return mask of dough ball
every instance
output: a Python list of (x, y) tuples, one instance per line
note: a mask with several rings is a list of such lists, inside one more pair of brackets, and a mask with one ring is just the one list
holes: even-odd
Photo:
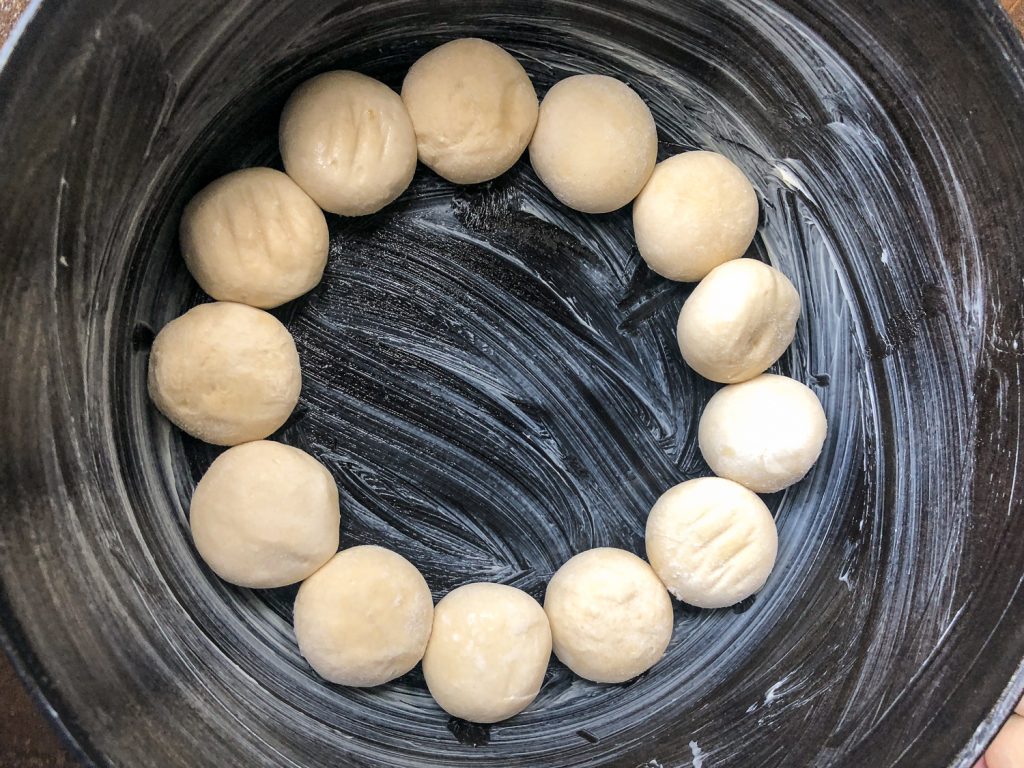
[(1013, 714), (986, 752), (985, 757), (989, 768), (1024, 768), (1024, 718)]
[(516, 59), (500, 47), (482, 39), (466, 38), (446, 43), (428, 52), (411, 67), (402, 85), (402, 96), (415, 130), (420, 160), (439, 175), (456, 184), (474, 184), (495, 178), (513, 166), (528, 145), (537, 121), (538, 102), (535, 90), (526, 72)]
[(548, 585), (544, 605), (551, 627), (555, 655), (578, 676), (597, 682), (616, 683), (632, 679), (652, 667), (663, 655), (671, 639), (673, 628), (673, 612), (671, 600), (664, 586), (650, 566), (634, 554), (615, 548), (597, 548), (578, 554), (565, 563), (554, 575)]
[(758, 201), (753, 187), (740, 169), (721, 154), (703, 151), (694, 151), (673, 156), (658, 164), (633, 206), (633, 224), (638, 251), (652, 270), (669, 279), (683, 281), (700, 281), (715, 267), (743, 255), (754, 237), (758, 219)]
[(301, 375), (298, 355), (293, 339), (285, 327), (269, 313), (238, 303), (216, 302), (197, 306), (166, 325), (156, 337), (151, 350), (148, 375), (149, 394), (157, 408), (178, 427), (198, 439), (217, 445), (234, 445), (264, 438), (282, 426), (295, 408), (301, 388)]
[(417, 158), (415, 133), (401, 98), (384, 84), (355, 72), (333, 71), (314, 77), (299, 86), (286, 103), (280, 123), (280, 148), (286, 171), (308, 195), (327, 211), (349, 217), (374, 213), (396, 199), (409, 185), (414, 175)]
[(334, 555), (338, 548), (340, 516), (337, 486), (329, 471), (304, 451), (277, 442), (257, 441), (230, 448), (214, 460), (194, 491), (189, 512), (193, 540), (201, 557), (219, 577), (236, 585), (253, 588), (275, 588), (295, 583), (311, 575)]
[(537, 126), (529, 148), (531, 164), (540, 179), (556, 198), (571, 208), (588, 213), (604, 213), (618, 209), (634, 199), (650, 177), (656, 161), (657, 137), (655, 122), (646, 104), (631, 88), (616, 79), (600, 75), (577, 75), (560, 81), (550, 89), (541, 104)]
[(217, 300), (237, 302), (263, 308), (276, 307), (307, 292), (320, 281), (327, 261), (328, 245), (328, 227), (323, 213), (314, 201), (285, 174), (269, 168), (250, 168), (226, 175), (206, 186), (186, 206), (180, 225), (180, 239), (184, 258), (191, 273), (205, 292)]
[(450, 714), (473, 722), (491, 723), (512, 717), (527, 707), (539, 693), (551, 652), (551, 634), (545, 612), (537, 602), (526, 593), (512, 587), (489, 583), (473, 583), (457, 588), (444, 597), (435, 608), (433, 628), (423, 661), (423, 671), (429, 691), (441, 707)]
[(678, 320), (677, 333), (680, 350), (687, 364), (704, 377), (719, 383), (735, 383), (748, 380), (762, 373), (778, 359), (793, 340), (801, 306), (799, 294), (785, 275), (771, 267), (753, 259), (736, 259), (714, 268), (699, 284), (684, 304)]
[(716, 475), (735, 481), (758, 493), (770, 493), (784, 489), (803, 478), (820, 455), (827, 430), (825, 413), (816, 395), (807, 386), (788, 377), (763, 374), (749, 381), (724, 387), (710, 399), (701, 417), (698, 432), (699, 445), (705, 460)]
[(777, 555), (777, 530), (772, 515), (758, 496), (737, 483), (716, 476), (688, 481), (671, 488), (658, 499), (649, 516), (646, 529), (646, 552), (652, 567), (672, 595), (691, 605), (704, 608), (722, 608), (738, 603), (761, 589), (772, 571)]
[(378, 546), (357, 546), (340, 552), (301, 585), (294, 604), (294, 628), (301, 653), (320, 676), (334, 683), (358, 687), (377, 686), (409, 672), (422, 658), (430, 635), (433, 617), (433, 602), (429, 587), (417, 568), (399, 554)]

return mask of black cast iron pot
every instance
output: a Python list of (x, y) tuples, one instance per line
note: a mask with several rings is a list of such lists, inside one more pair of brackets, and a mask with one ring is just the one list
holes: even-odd
[[(1020, 467), (1024, 307), (1024, 47), (992, 0), (447, 1), (170, 3), (159, 0), (42, 0), (5, 50), (0, 83), (0, 462), (0, 610), (5, 648), (86, 763), (123, 766), (584, 766), (746, 768), (765, 766), (968, 767), (1024, 689), (1024, 481)], [(300, 80), (330, 68), (354, 68), (397, 86), (412, 60), (442, 40), (482, 35), (511, 49), (543, 91), (573, 72), (602, 72), (627, 80), (653, 108), (664, 156), (699, 146), (725, 152), (756, 182), (764, 215), (751, 256), (768, 260), (793, 278), (805, 302), (796, 342), (777, 369), (815, 387), (831, 421), (825, 453), (805, 482), (768, 500), (779, 521), (779, 566), (762, 593), (732, 611), (679, 610), (668, 656), (645, 676), (620, 687), (586, 684), (554, 661), (540, 696), (525, 714), (487, 729), (451, 721), (431, 702), (418, 671), (378, 690), (339, 689), (317, 679), (298, 654), (290, 629), (292, 589), (260, 593), (225, 586), (198, 561), (186, 530), (189, 493), (217, 450), (186, 439), (150, 407), (144, 385), (152, 332), (202, 298), (180, 260), (175, 233), (183, 203), (219, 174), (251, 164), (277, 164), (276, 125), (283, 100)], [(421, 169), (408, 193), (378, 216), (331, 220), (332, 252), (324, 283), (279, 312), (298, 342), (305, 378), (299, 411), (277, 438), (309, 450), (333, 470), (343, 497), (342, 544), (384, 543), (422, 568), (437, 596), (468, 580), (501, 580), (541, 596), (549, 575), (574, 552), (604, 544), (641, 552), (644, 517), (661, 490), (708, 471), (696, 447), (696, 418), (715, 388), (684, 367), (674, 343), (674, 319), (690, 287), (660, 280), (645, 268), (632, 241), (629, 211), (586, 217), (558, 206), (524, 161), (497, 182), (457, 189)]]

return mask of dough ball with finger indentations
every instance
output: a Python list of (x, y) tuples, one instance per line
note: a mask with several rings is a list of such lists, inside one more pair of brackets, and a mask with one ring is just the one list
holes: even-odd
[(538, 101), (533, 85), (520, 63), (502, 48), (483, 39), (465, 38), (448, 42), (432, 50), (415, 62), (406, 75), (401, 93), (415, 130), (420, 160), (443, 178), (458, 184), (475, 184), (495, 178), (513, 166), (522, 154), (532, 137), (538, 114)]
[(430, 635), (433, 617), (433, 603), (430, 589), (418, 569), (401, 555), (379, 546), (367, 545), (344, 549), (302, 583), (294, 603), (294, 628), (301, 653), (320, 676), (334, 683), (357, 687), (377, 686), (409, 672), (422, 658)]
[(682, 356), (689, 366), (706, 378), (719, 383), (736, 383), (748, 380), (764, 372), (778, 359), (793, 340), (801, 307), (800, 296), (790, 281), (778, 270), (753, 259), (737, 259), (718, 266), (703, 279), (685, 302), (678, 318), (677, 337)]
[(155, 338), (150, 354), (148, 376), (149, 395), (157, 407), (175, 425), (200, 440), (217, 445), (234, 445), (267, 437), (284, 424), (296, 406), (301, 388), (300, 361), (294, 342), (288, 331), (273, 315), (246, 305), (229, 302), (215, 302), (197, 306), (166, 325)]
[(231, 448), (216, 458), (195, 488), (189, 511), (190, 526), (195, 545), (201, 557), (219, 577), (231, 583), (249, 588), (273, 588), (287, 586), (310, 576), (333, 556), (338, 547), (340, 514), (338, 490), (330, 472), (313, 457), (299, 449), (272, 441), (255, 441)]
[(216, 300), (237, 302), (260, 308), (273, 308), (304, 294), (320, 282), (327, 261), (328, 229), (323, 211), (287, 174), (268, 168), (250, 168), (231, 173), (214, 181), (199, 192), (186, 207), (180, 225), (180, 239), (184, 258), (191, 273), (204, 291)]
[(540, 179), (556, 198), (571, 208), (588, 213), (604, 213), (618, 209), (632, 201), (644, 186), (654, 169), (657, 153), (657, 131), (651, 112), (638, 94), (625, 84), (613, 78), (601, 75), (577, 75), (560, 81), (550, 89), (541, 103), (537, 125), (529, 148), (531, 164)]
[(413, 179), (417, 158), (416, 139), (410, 118), (400, 97), (384, 84), (356, 72), (333, 70), (304, 82), (287, 100), (280, 122), (280, 148), (286, 172), (321, 207), (330, 212), (347, 216), (365, 215), (378, 211), (401, 195)]
[(775, 565), (778, 543), (776, 526), (769, 510), (757, 495), (735, 482), (720, 478), (710, 477), (688, 481), (671, 488), (658, 499), (649, 516), (646, 529), (646, 552), (651, 565), (670, 593), (683, 602), (702, 608), (720, 608), (734, 605), (755, 593), (762, 588)]
[(715, 152), (693, 151), (673, 156), (659, 163), (633, 206), (634, 232), (639, 252), (652, 270), (669, 279), (688, 282), (700, 280), (718, 265), (742, 256), (752, 241), (757, 227), (759, 210), (756, 191), (741, 170), (727, 158)]
[(597, 548), (580, 553), (565, 563), (554, 575), (548, 585), (543, 607), (550, 621), (555, 655), (576, 674), (591, 681), (609, 683), (624, 682), (646, 671), (661, 659), (671, 639), (673, 628), (673, 612), (671, 600), (664, 586), (648, 564), (632, 553), (615, 548)]
[(724, 387), (710, 399), (700, 419), (698, 430), (699, 446), (705, 460), (716, 475), (735, 481), (758, 493), (770, 493), (782, 490), (803, 478), (818, 459), (827, 433), (826, 415), (815, 393), (803, 384), (787, 377), (769, 374), (764, 374), (748, 381)]
[(530, 595), (512, 587), (489, 583), (473, 583), (455, 589), (438, 602), (435, 610), (433, 627), (423, 661), (423, 672), (430, 693), (444, 710), (453, 716), (480, 723), (492, 723), (509, 718), (525, 709), (538, 696), (551, 653), (551, 634), (544, 610)]

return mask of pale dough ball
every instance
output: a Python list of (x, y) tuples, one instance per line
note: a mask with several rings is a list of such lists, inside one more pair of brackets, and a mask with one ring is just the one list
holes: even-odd
[(673, 156), (659, 163), (633, 205), (633, 222), (636, 241), (641, 255), (652, 270), (669, 279), (683, 281), (699, 281), (715, 267), (743, 255), (754, 237), (758, 220), (758, 201), (753, 187), (740, 169), (722, 155), (705, 151), (693, 151)]
[(422, 658), (430, 635), (433, 617), (433, 602), (429, 587), (417, 568), (399, 554), (378, 546), (357, 546), (340, 552), (301, 585), (294, 604), (294, 627), (300, 652), (320, 676), (334, 683), (357, 687), (377, 686), (409, 672)]
[(989, 768), (1024, 768), (1024, 718), (1013, 714), (986, 752), (985, 757)]
[(192, 536), (199, 554), (216, 574), (230, 583), (249, 588), (275, 588), (295, 583), (311, 575), (332, 557), (338, 548), (340, 515), (338, 490), (331, 473), (313, 457), (299, 449), (271, 441), (255, 441), (230, 448), (214, 460), (194, 491), (189, 513)]
[(216, 302), (199, 305), (166, 325), (156, 337), (151, 350), (148, 375), (149, 394), (157, 408), (178, 427), (198, 439), (217, 445), (234, 445), (264, 438), (282, 426), (296, 406), (301, 387), (301, 374), (298, 355), (293, 339), (285, 327), (269, 313), (238, 303)]
[(646, 529), (646, 553), (652, 567), (671, 594), (688, 604), (703, 608), (720, 608), (734, 605), (761, 589), (774, 567), (778, 544), (776, 526), (769, 510), (757, 495), (733, 481), (715, 477), (687, 481), (668, 490), (658, 499), (649, 516)]
[(578, 554), (565, 563), (554, 575), (548, 585), (544, 605), (551, 627), (555, 655), (578, 676), (595, 682), (616, 683), (631, 679), (649, 669), (664, 655), (673, 632), (673, 613), (671, 600), (664, 586), (650, 566), (634, 554), (615, 548), (597, 548)]
[(540, 179), (556, 198), (571, 208), (588, 213), (604, 213), (618, 209), (633, 200), (644, 186), (654, 169), (657, 153), (657, 134), (654, 120), (646, 104), (630, 87), (613, 78), (600, 75), (577, 75), (560, 81), (550, 89), (541, 104), (537, 125), (529, 148), (531, 164)]
[(199, 192), (186, 207), (180, 225), (180, 239), (184, 258), (191, 273), (204, 291), (216, 300), (237, 302), (263, 308), (273, 308), (304, 294), (320, 281), (327, 261), (328, 245), (328, 227), (323, 213), (315, 202), (285, 174), (269, 168), (251, 168), (231, 173), (214, 181)]
[(495, 178), (513, 166), (528, 145), (537, 122), (538, 104), (536, 93), (526, 72), (516, 59), (497, 45), (477, 38), (465, 38), (446, 43), (430, 51), (414, 63), (404, 80), (401, 93), (415, 130), (420, 160), (439, 175), (457, 184), (474, 184)]
[(307, 194), (328, 212), (349, 216), (365, 215), (378, 211), (398, 197), (409, 185), (414, 175), (417, 158), (416, 140), (411, 121), (400, 97), (384, 84), (366, 76), (351, 71), (332, 71), (312, 78), (297, 88), (286, 102), (280, 125), (280, 148), (286, 171)]
[(701, 417), (698, 433), (699, 445), (705, 460), (716, 475), (735, 481), (758, 493), (770, 493), (784, 489), (803, 478), (820, 455), (827, 430), (825, 413), (816, 395), (807, 386), (788, 377), (763, 374), (749, 381), (724, 387), (710, 399)]
[(752, 259), (736, 259), (716, 267), (702, 280), (684, 304), (678, 319), (677, 336), (681, 353), (687, 364), (704, 377), (719, 383), (736, 383), (748, 380), (762, 373), (778, 359), (793, 340), (801, 307), (800, 297), (792, 283), (778, 270)]
[(436, 606), (432, 631), (423, 661), (423, 671), (429, 691), (440, 706), (450, 714), (473, 722), (492, 723), (511, 717), (525, 709), (536, 697), (540, 689), (551, 653), (551, 633), (544, 610), (531, 596), (513, 587), (488, 583), (473, 583), (457, 588), (444, 597)]

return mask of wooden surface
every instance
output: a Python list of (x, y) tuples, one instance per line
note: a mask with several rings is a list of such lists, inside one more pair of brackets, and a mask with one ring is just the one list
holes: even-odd
[(34, 705), (2, 653), (0, 651), (0, 765), (4, 768), (72, 768), (77, 764), (65, 750), (46, 720)]
[[(0, 656), (0, 768), (71, 768), (75, 763), (67, 753), (47, 722), (38, 711), (15, 676), (5, 657)], [(0, 0), (0, 44), (6, 39), (28, 0)], [(1018, 27), (1024, 32), (1024, 0), (1000, 0)]]
[(0, 45), (7, 38), (17, 18), (28, 3), (28, 0), (0, 0)]
[(1003, 6), (1007, 11), (1018, 28), (1024, 32), (1024, 0), (1001, 0)]

